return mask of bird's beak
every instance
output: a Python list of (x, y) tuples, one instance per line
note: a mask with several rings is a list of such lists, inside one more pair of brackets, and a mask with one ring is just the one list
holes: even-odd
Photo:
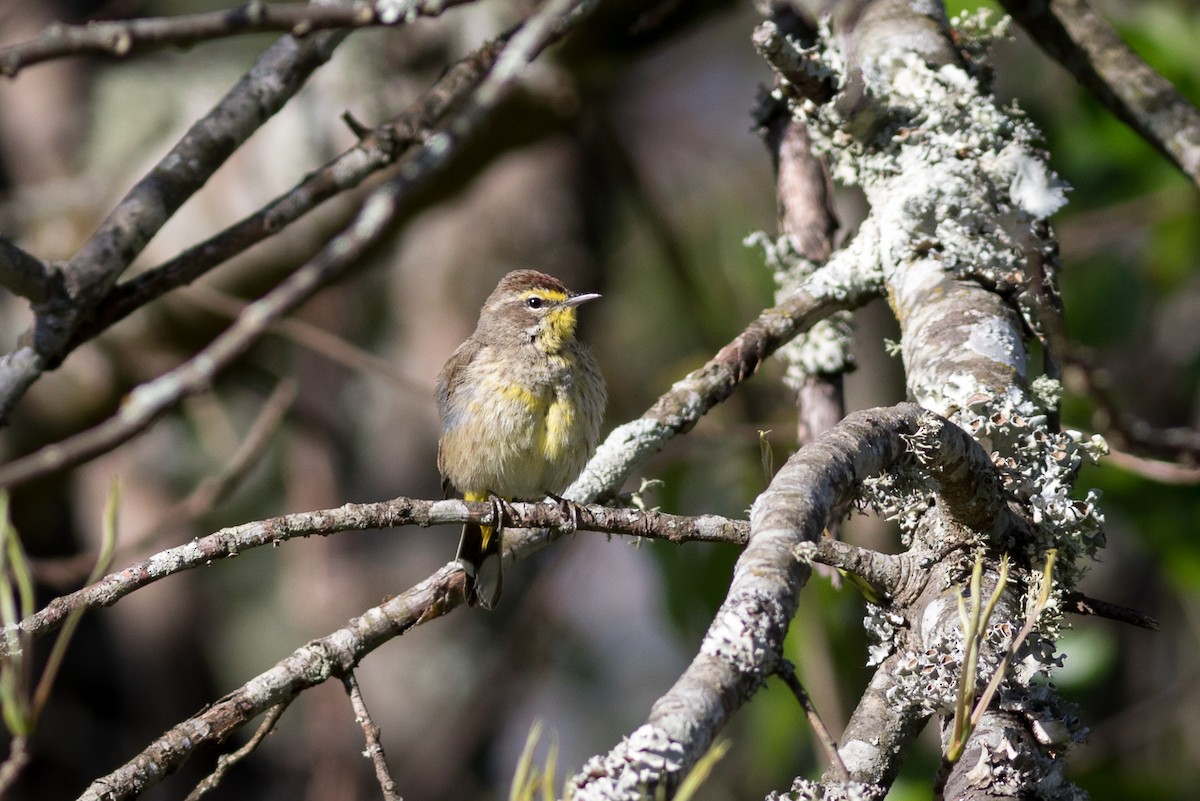
[(587, 293), (583, 294), (578, 294), (570, 296), (563, 304), (568, 307), (574, 307), (595, 299), (596, 299), (602, 296), (597, 293)]

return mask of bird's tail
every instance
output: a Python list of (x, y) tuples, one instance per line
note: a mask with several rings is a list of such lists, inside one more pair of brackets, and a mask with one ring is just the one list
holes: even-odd
[[(502, 586), (502, 529), (498, 527), (467, 523), (463, 527), (456, 560), (462, 567), (466, 575), (465, 591), (468, 605), (493, 609), (499, 600)], [(488, 499), (487, 493), (464, 493), (464, 499), (468, 501), (480, 501)]]

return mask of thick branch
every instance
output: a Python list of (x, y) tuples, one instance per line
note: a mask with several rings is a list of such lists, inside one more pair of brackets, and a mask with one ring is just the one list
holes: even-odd
[(1111, 26), (1083, 0), (1001, 0), (1001, 5), (1026, 29), (1037, 44), (1062, 65), (1116, 115), (1183, 171), (1196, 186), (1200, 188), (1200, 112), (1170, 83), (1130, 49)]
[(25, 67), (56, 58), (94, 54), (122, 58), (147, 49), (166, 46), (186, 47), (200, 42), (238, 35), (277, 31), (301, 37), (318, 30), (351, 28), (406, 23), (423, 16), (436, 16), (446, 9), (470, 0), (411, 0), (405, 3), (362, 2), (336, 4), (320, 3), (268, 3), (261, 0), (250, 0), (236, 9), (156, 18), (93, 22), (80, 25), (52, 25), (32, 40), (0, 48), (0, 73), (12, 78)]
[[(882, 797), (904, 764), (896, 755), (907, 753), (928, 719), (929, 713), (920, 709), (907, 698), (907, 703), (897, 704), (894, 694), (895, 680), (903, 654), (892, 653), (876, 670), (864, 691), (842, 735), (839, 752), (852, 780), (878, 788), (874, 796)], [(832, 784), (840, 783), (840, 777), (834, 770), (826, 770), (823, 780)]]
[(799, 592), (810, 574), (803, 545), (817, 541), (836, 506), (847, 499), (862, 478), (882, 472), (901, 460), (907, 450), (906, 438), (916, 432), (924, 412), (914, 404), (855, 413), (794, 454), (751, 508), (751, 539), (737, 563), (727, 597), (706, 634), (697, 656), (672, 688), (654, 704), (647, 722), (605, 756), (593, 757), (570, 783), (578, 801), (636, 801), (662, 789), (669, 796), (708, 748), (724, 724), (776, 668), (789, 622), (797, 609)]

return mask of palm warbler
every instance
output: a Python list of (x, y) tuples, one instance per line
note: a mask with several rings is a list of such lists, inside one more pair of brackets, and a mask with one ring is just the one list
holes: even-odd
[[(605, 385), (590, 349), (576, 338), (577, 307), (599, 295), (570, 293), (558, 279), (533, 270), (518, 270), (505, 275), (483, 305), (475, 332), (450, 357), (438, 377), (437, 395), (440, 417), (438, 465), (445, 491), (455, 486), (469, 502), (496, 496), (508, 500), (533, 500), (563, 492), (579, 473), (597, 444), (606, 400)], [(467, 603), (493, 608), (501, 590), (501, 535), (491, 526), (465, 524), (456, 557), (466, 573)]]

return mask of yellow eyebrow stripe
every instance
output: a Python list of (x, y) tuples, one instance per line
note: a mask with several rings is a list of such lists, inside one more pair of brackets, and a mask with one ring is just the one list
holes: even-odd
[(567, 300), (568, 296), (566, 293), (555, 290), (536, 288), (523, 292), (520, 297), (524, 299), (532, 297), (538, 297), (549, 301), (560, 302)]

